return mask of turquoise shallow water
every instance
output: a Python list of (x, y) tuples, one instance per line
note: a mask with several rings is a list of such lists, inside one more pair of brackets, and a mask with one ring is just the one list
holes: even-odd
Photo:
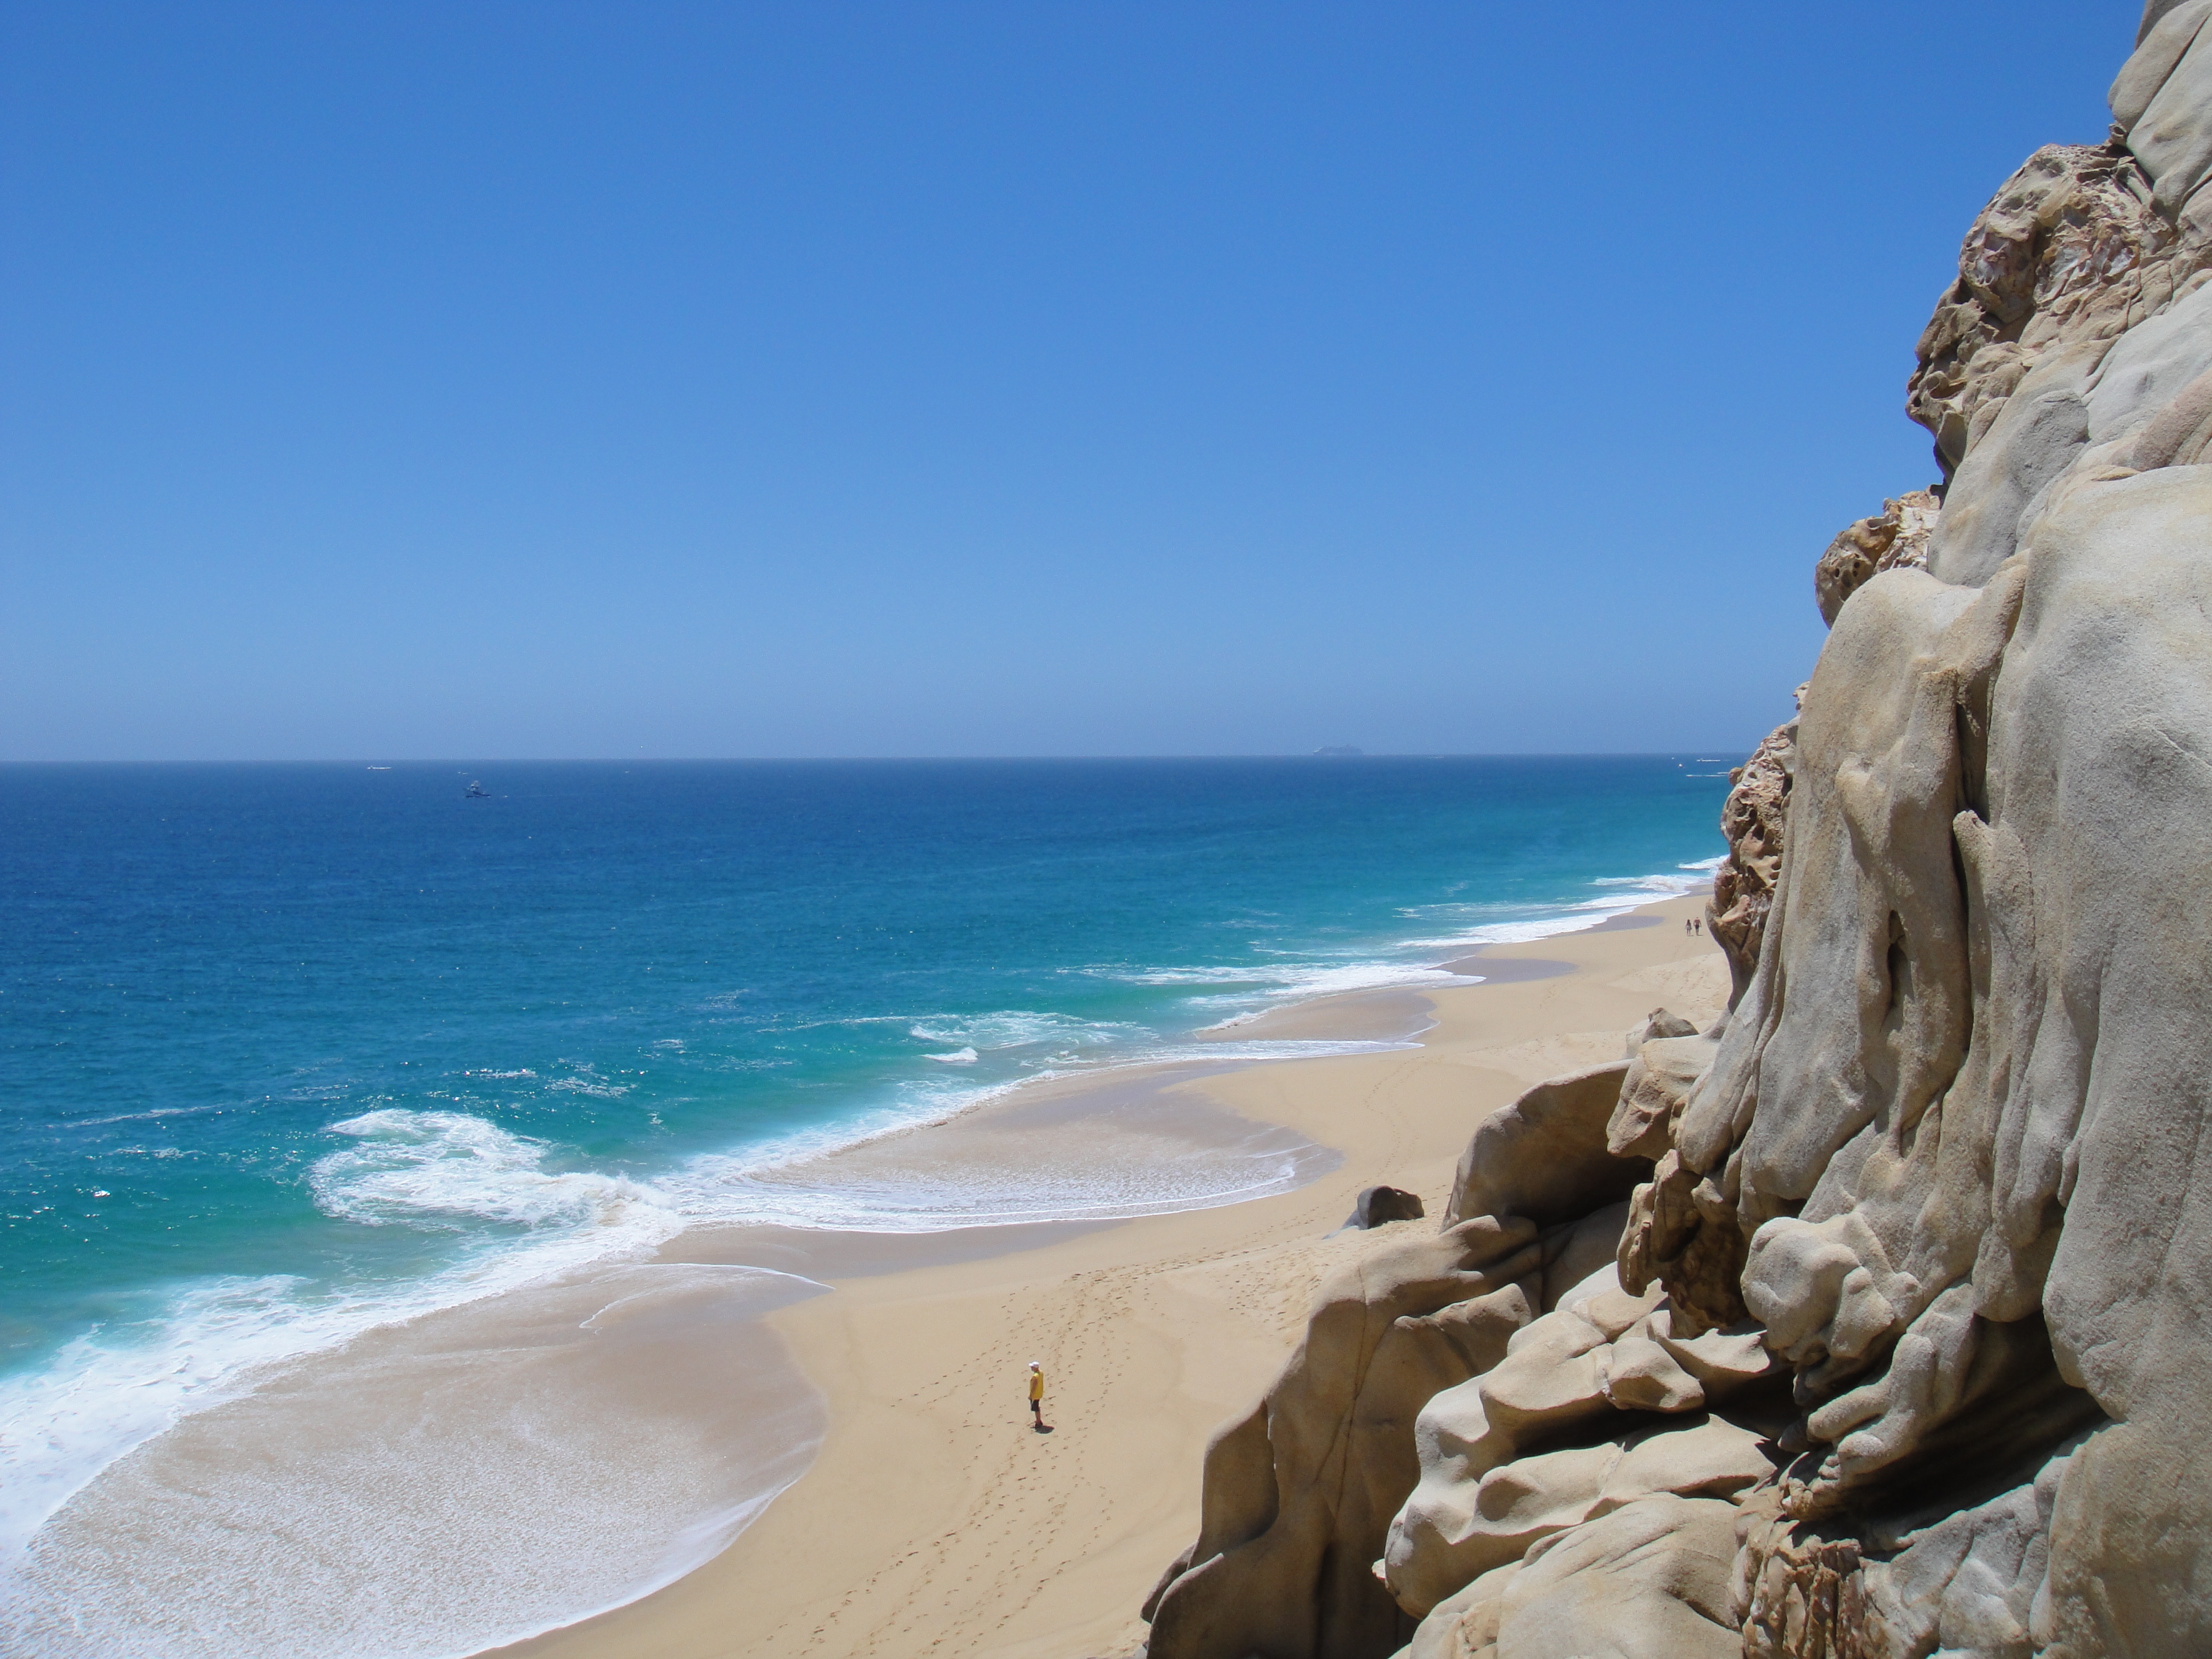
[(1025, 1079), (1174, 1054), (1188, 1034), (1300, 994), (1428, 980), (1470, 943), (1539, 936), (1697, 883), (1717, 854), (1725, 763), (1689, 756), (1624, 758), (1, 768), (0, 1160), (0, 1547), (14, 1548), (90, 1474), (256, 1360), (331, 1346), (365, 1325), (663, 1237), (687, 1222), (745, 1218), (896, 1230), (1058, 1214), (1125, 1214), (1216, 1201), (1268, 1172), (1164, 1170), (1105, 1193), (864, 1195), (748, 1183), (747, 1172), (887, 1127), (944, 1115)]

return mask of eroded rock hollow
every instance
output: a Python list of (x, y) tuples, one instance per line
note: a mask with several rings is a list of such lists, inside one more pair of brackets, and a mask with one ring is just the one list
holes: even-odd
[(1933, 434), (1940, 484), (1900, 494), (1839, 535), (1815, 565), (1815, 598), (1832, 629), (1799, 708), (1736, 775), (1710, 929), (1735, 969), (1729, 1013), (1711, 1032), (1654, 1024), (1627, 1061), (1546, 1083), (1476, 1129), (1440, 1231), (1396, 1229), (1322, 1289), (1307, 1340), (1263, 1401), (1218, 1436), (1205, 1461), (1203, 1529), (1148, 1605), (1152, 1659), (1695, 1659), (1701, 1655), (2174, 1658), (2212, 1646), (2212, 0), (2154, 0), (2112, 94), (2109, 142), (2039, 150), (1982, 210), (1920, 344), (1907, 410)]

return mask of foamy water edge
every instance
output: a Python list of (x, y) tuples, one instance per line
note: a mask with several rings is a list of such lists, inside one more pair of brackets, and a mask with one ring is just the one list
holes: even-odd
[[(526, 1238), (479, 1242), (446, 1269), (419, 1279), (305, 1294), (305, 1280), (284, 1276), (205, 1281), (178, 1291), (160, 1316), (76, 1338), (38, 1371), (0, 1382), (0, 1600), (32, 1535), (107, 1466), (195, 1413), (246, 1395), (293, 1364), (363, 1334), (604, 1262), (641, 1259), (688, 1226), (754, 1224), (872, 1231), (920, 1231), (1060, 1219), (1108, 1220), (1216, 1206), (1288, 1190), (1305, 1177), (1280, 1150), (1255, 1157), (1253, 1176), (1200, 1191), (1152, 1190), (1097, 1195), (1042, 1191), (959, 1205), (910, 1203), (901, 1194), (810, 1189), (787, 1177), (828, 1154), (950, 1121), (1036, 1084), (1171, 1063), (1251, 1063), (1411, 1046), (1381, 1042), (1233, 1042), (1126, 1043), (1103, 1025), (1008, 1010), (998, 1015), (915, 1020), (912, 1035), (947, 1047), (921, 1057), (952, 1073), (995, 1048), (1049, 1040), (1103, 1051), (1097, 1063), (1058, 1066), (987, 1085), (932, 1089), (925, 1101), (879, 1107), (836, 1124), (721, 1153), (700, 1153), (653, 1180), (547, 1166), (558, 1149), (467, 1113), (374, 1110), (329, 1126), (351, 1142), (316, 1161), (308, 1182), (325, 1213), (365, 1225), (502, 1223), (531, 1230)], [(1680, 866), (1686, 874), (1617, 878), (1590, 900), (1509, 921), (1473, 921), (1474, 907), (1424, 906), (1406, 919), (1469, 925), (1400, 943), (1392, 958), (1238, 968), (1088, 969), (1139, 984), (1193, 987), (1189, 1005), (1241, 1007), (1203, 1030), (1218, 1033), (1275, 1008), (1354, 992), (1480, 982), (1438, 965), (1437, 957), (1576, 932), (1701, 884), (1718, 860)], [(717, 1536), (714, 1553), (773, 1500), (770, 1492)], [(589, 1618), (603, 1607), (565, 1612), (507, 1640)], [(698, 1565), (694, 1560), (638, 1587), (631, 1601)]]

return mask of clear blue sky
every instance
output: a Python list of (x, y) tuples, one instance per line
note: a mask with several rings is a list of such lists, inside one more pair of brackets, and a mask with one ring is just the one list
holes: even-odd
[(1836, 529), (1933, 475), (1925, 436), (1900, 413), (1913, 345), (1977, 209), (2037, 144), (2102, 138), (2104, 88), (2133, 41), (2132, 3), (1853, 4), (1094, 3), (31, 3), (0, 15), (0, 759), (1292, 753), (1346, 741), (1377, 751), (1742, 750), (1781, 715), (1820, 643), (1809, 566)]

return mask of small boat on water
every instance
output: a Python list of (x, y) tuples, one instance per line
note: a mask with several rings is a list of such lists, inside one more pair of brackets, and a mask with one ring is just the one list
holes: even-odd
[(465, 793), (465, 799), (490, 799), (489, 793), (483, 788), (480, 781), (471, 781)]

